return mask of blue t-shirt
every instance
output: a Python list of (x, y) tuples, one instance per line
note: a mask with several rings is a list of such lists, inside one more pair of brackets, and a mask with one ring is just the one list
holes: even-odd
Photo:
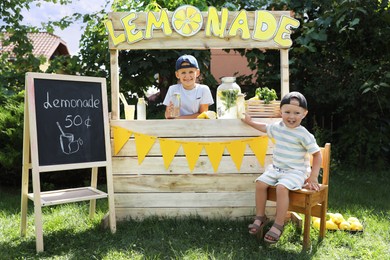
[(207, 85), (197, 84), (195, 86), (192, 90), (187, 90), (180, 84), (176, 84), (170, 86), (163, 102), (164, 106), (168, 106), (172, 98), (174, 93), (179, 93), (181, 98), (180, 115), (191, 115), (199, 112), (200, 104), (206, 104), (210, 105), (214, 104), (210, 89)]

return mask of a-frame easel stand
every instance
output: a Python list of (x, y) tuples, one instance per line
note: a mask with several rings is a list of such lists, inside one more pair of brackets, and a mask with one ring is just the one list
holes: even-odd
[[(22, 182), (21, 197), (21, 236), (25, 236), (27, 229), (27, 219), (28, 199), (31, 199), (34, 203), (36, 246), (37, 253), (44, 251), (43, 234), (42, 207), (67, 203), (90, 200), (89, 214), (90, 218), (94, 217), (96, 206), (96, 199), (104, 198), (108, 198), (109, 210), (108, 216), (110, 229), (112, 233), (116, 233), (116, 223), (114, 202), (111, 157), (110, 146), (106, 144), (107, 160), (104, 162), (94, 162), (78, 164), (46, 166), (40, 166), (38, 159), (38, 147), (36, 128), (33, 124), (35, 124), (35, 115), (31, 115), (36, 111), (32, 108), (33, 98), (28, 96), (33, 88), (32, 82), (25, 93), (24, 125), (23, 148)], [(40, 173), (45, 172), (78, 169), (82, 169), (91, 168), (91, 186), (85, 187), (41, 192), (40, 181)], [(101, 191), (97, 189), (98, 167), (106, 167), (107, 193)], [(30, 169), (32, 173), (32, 186), (33, 192), (29, 194), (29, 179)], [(108, 131), (106, 131), (105, 139), (110, 141)], [(40, 73), (30, 73), (34, 76), (40, 77)], [(31, 80), (26, 77), (26, 81)], [(56, 76), (51, 75), (50, 78)], [(62, 76), (57, 76), (61, 79)], [(108, 115), (103, 116), (108, 117)]]

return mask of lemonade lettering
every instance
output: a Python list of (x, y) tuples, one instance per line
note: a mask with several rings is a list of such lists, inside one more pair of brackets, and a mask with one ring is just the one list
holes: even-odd
[(46, 97), (47, 97), (45, 102), (43, 102), (43, 106), (45, 109), (60, 108), (99, 108), (100, 102), (100, 100), (93, 97), (93, 95), (88, 99), (59, 99), (55, 98), (51, 100), (50, 95), (48, 91)]
[[(203, 31), (206, 37), (230, 38), (235, 37), (239, 37), (244, 40), (252, 39), (256, 41), (267, 41), (272, 40), (282, 47), (289, 47), (293, 44), (290, 38), (291, 32), (290, 28), (297, 28), (299, 25), (299, 21), (288, 16), (282, 15), (278, 21), (274, 15), (270, 12), (262, 10), (256, 11), (254, 17), (254, 21), (251, 21), (247, 14), (246, 10), (240, 10), (230, 22), (229, 19), (229, 11), (224, 7), (219, 13), (215, 7), (209, 7), (207, 12), (204, 16), (195, 6), (185, 5), (177, 8), (173, 13), (172, 17), (170, 18), (166, 9), (162, 9), (159, 14), (152, 12), (141, 13), (131, 12), (125, 15), (121, 18), (121, 22), (124, 32), (119, 34), (114, 31), (113, 21), (109, 20), (105, 20), (105, 25), (112, 42), (115, 46), (126, 41), (130, 44), (146, 39), (153, 39), (153, 30), (161, 30), (166, 37), (172, 37), (173, 31), (185, 37), (190, 37), (200, 32), (205, 19), (205, 25)], [(146, 22), (144, 30), (137, 23), (138, 14), (145, 14)], [(253, 30), (249, 25), (253, 23)]]

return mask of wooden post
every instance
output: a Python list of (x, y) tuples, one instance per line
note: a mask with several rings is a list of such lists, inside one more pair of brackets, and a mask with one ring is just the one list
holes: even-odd
[(110, 159), (107, 164), (106, 169), (107, 175), (106, 173), (107, 183), (108, 202), (109, 204), (109, 223), (111, 232), (114, 233), (116, 232), (116, 222), (115, 205), (114, 196), (113, 183), (112, 168), (112, 164)]
[[(94, 167), (92, 168), (91, 177), (91, 187), (95, 188), (96, 189), (97, 187), (98, 167)], [(94, 217), (96, 208), (96, 199), (92, 199), (94, 200), (90, 200), (89, 217), (92, 219)]]
[(29, 124), (28, 118), (29, 116), (28, 111), (27, 96), (27, 90), (25, 94), (24, 118), (23, 147), (23, 154), (22, 177), (21, 200), (21, 236), (25, 236), (27, 228), (27, 218), (28, 196), (29, 176), (30, 162), (30, 145), (29, 141), (30, 139), (28, 126)]
[(111, 115), (111, 119), (116, 120), (120, 119), (120, 115), (119, 94), (119, 69), (118, 54), (118, 50), (116, 49), (114, 50), (110, 50), (110, 60), (111, 80), (111, 102), (112, 106)]
[(289, 62), (288, 49), (280, 49), (280, 61), (281, 81), (281, 98), (289, 92)]

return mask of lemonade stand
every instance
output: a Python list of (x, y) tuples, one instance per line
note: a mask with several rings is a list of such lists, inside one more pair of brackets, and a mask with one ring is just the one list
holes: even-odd
[[(151, 215), (170, 216), (196, 215), (204, 217), (222, 217), (234, 218), (254, 215), (254, 180), (271, 160), (272, 152), (272, 143), (262, 134), (237, 119), (197, 120), (121, 120), (119, 104), (120, 83), (118, 53), (121, 50), (152, 49), (226, 49), (243, 48), (276, 49), (280, 50), (281, 96), (289, 92), (289, 83), (288, 49), (293, 44), (290, 38), (291, 28), (299, 27), (299, 21), (291, 17), (289, 11), (250, 11), (242, 10), (232, 12), (225, 8), (218, 10), (214, 7), (209, 7), (207, 11), (201, 12), (194, 6), (185, 5), (171, 11), (163, 9), (159, 12), (147, 12), (109, 13), (108, 19), (105, 23), (108, 34), (111, 70), (111, 97), (112, 102), (110, 126), (111, 132), (113, 175), (116, 219), (141, 218)], [(275, 210), (273, 203), (267, 206), (267, 215), (273, 215)], [(272, 121), (271, 117), (262, 121)]]

